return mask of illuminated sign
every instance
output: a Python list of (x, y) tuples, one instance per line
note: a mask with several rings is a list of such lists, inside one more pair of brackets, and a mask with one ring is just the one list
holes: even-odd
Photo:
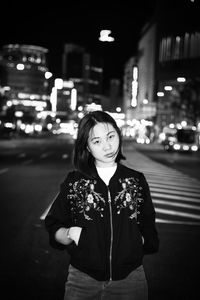
[(134, 66), (133, 69), (133, 74), (132, 89), (132, 94), (131, 105), (132, 107), (136, 107), (137, 106), (137, 102), (138, 88), (138, 67)]
[(114, 39), (111, 35), (110, 37), (111, 31), (112, 30), (102, 30), (101, 29), (100, 34), (99, 40), (103, 42), (113, 42), (114, 40)]

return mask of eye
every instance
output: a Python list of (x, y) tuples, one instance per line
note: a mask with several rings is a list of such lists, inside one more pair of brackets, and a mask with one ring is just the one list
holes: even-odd
[(108, 137), (109, 139), (113, 139), (115, 136), (115, 134), (110, 134)]
[(98, 140), (96, 140), (92, 143), (95, 144), (99, 144), (101, 142)]

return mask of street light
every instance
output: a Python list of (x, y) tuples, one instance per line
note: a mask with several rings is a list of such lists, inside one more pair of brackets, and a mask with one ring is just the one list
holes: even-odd
[(53, 75), (51, 72), (47, 71), (46, 73), (45, 71), (45, 77), (46, 79), (50, 79)]

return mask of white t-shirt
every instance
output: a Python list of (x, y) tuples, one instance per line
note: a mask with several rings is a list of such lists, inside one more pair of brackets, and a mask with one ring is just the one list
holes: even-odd
[(109, 182), (111, 178), (114, 174), (117, 168), (117, 165), (110, 167), (96, 167), (97, 169), (97, 171), (100, 177), (105, 183), (107, 185), (109, 185)]

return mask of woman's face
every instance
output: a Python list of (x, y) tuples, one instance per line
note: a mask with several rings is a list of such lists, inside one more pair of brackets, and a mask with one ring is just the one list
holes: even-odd
[(89, 134), (88, 143), (88, 149), (94, 157), (95, 161), (97, 167), (107, 167), (115, 165), (115, 160), (117, 156), (119, 149), (119, 137), (117, 132), (113, 126), (109, 123), (98, 123), (90, 130)]

